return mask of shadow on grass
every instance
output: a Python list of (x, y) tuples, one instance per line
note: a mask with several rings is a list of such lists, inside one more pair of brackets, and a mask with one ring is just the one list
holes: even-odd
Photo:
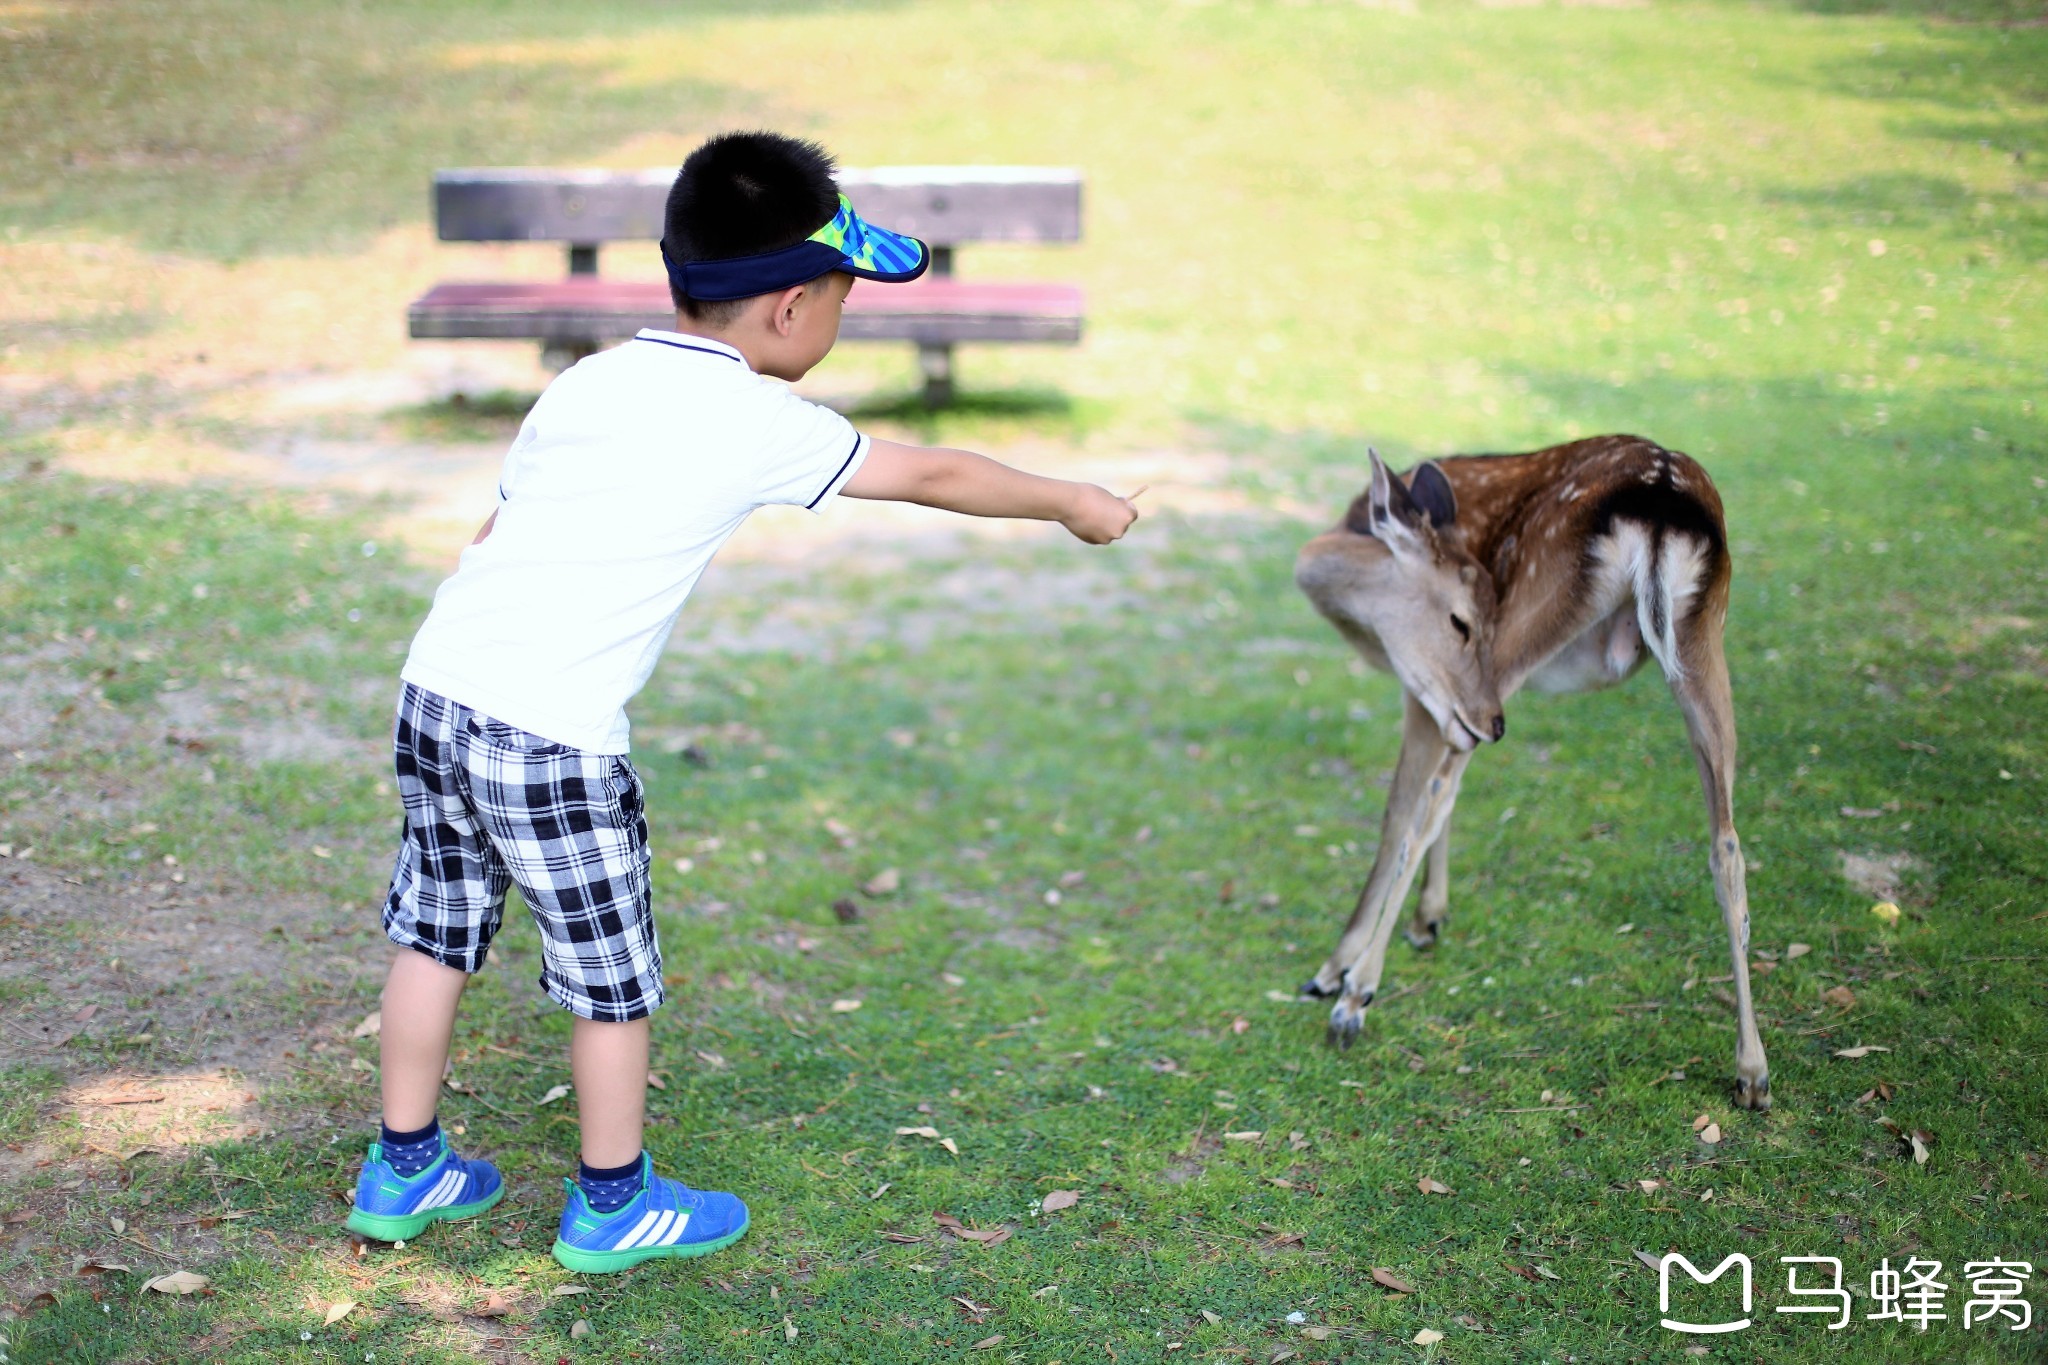
[(513, 390), (496, 390), (477, 395), (456, 392), (441, 400), (393, 410), (386, 415), (412, 439), (446, 443), (498, 441), (511, 439), (540, 395)]
[(988, 441), (990, 424), (1033, 430), (1066, 439), (1079, 440), (1099, 425), (1105, 415), (1101, 406), (1048, 387), (960, 391), (947, 406), (927, 407), (920, 392), (882, 392), (862, 398), (844, 412), (853, 422), (872, 421), (892, 423), (909, 429), (922, 441), (933, 444), (956, 438), (962, 428), (973, 428), (976, 440)]

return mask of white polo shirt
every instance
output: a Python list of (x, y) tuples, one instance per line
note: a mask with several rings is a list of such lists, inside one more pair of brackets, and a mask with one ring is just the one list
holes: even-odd
[(628, 752), (629, 728), (623, 707), (648, 679), (689, 593), (713, 555), (754, 509), (774, 502), (821, 510), (861, 465), (869, 444), (845, 418), (752, 371), (736, 349), (708, 339), (649, 329), (631, 341), (578, 362), (549, 385), (527, 417), (502, 466), (496, 524), (487, 539), (464, 550), (456, 572), (441, 585), (402, 671), (402, 679), (549, 740), (603, 755)]

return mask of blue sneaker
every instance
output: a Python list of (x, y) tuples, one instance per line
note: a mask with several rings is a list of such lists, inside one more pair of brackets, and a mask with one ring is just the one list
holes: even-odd
[(578, 1182), (565, 1179), (568, 1197), (552, 1252), (555, 1260), (572, 1271), (594, 1273), (617, 1271), (657, 1257), (693, 1257), (717, 1251), (737, 1241), (746, 1232), (750, 1218), (745, 1204), (730, 1193), (692, 1190), (679, 1182), (653, 1174), (649, 1158), (643, 1152), (641, 1189), (629, 1202), (607, 1215), (591, 1211)]
[(503, 1178), (490, 1162), (456, 1156), (442, 1135), (440, 1154), (432, 1164), (411, 1179), (400, 1177), (383, 1158), (381, 1145), (371, 1143), (357, 1186), (353, 1208), (345, 1224), (349, 1230), (387, 1242), (414, 1238), (435, 1220), (464, 1218), (488, 1210), (504, 1196)]

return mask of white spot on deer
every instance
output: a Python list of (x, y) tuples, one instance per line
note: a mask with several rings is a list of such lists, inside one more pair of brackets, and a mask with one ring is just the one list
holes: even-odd
[(1579, 489), (1575, 482), (1568, 482), (1559, 489), (1557, 500), (1560, 504), (1568, 504), (1578, 495)]

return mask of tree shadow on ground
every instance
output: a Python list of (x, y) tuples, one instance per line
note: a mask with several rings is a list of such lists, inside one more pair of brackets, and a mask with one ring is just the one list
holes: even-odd
[[(649, 55), (712, 23), (830, 8), (823, 0), (696, 4), (684, 9), (646, 4), (492, 9), (486, 18), (467, 6), (276, 7), (212, 0), (208, 3), (41, 7), (13, 14), (0, 58), (0, 126), (9, 129), (10, 156), (0, 178), (0, 214), (19, 231), (88, 230), (131, 238), (146, 248), (231, 260), (266, 254), (347, 249), (385, 228), (425, 218), (432, 170), (459, 165), (587, 163), (626, 140), (653, 133), (698, 135), (737, 115), (763, 116), (758, 100), (735, 87), (684, 74), (648, 80)], [(883, 8), (894, 0), (856, 0)]]

